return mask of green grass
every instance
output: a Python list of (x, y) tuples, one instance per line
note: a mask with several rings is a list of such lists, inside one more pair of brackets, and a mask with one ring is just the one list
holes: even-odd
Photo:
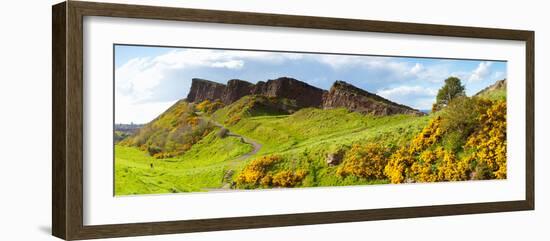
[(254, 156), (249, 159), (265, 155), (277, 155), (282, 156), (284, 161), (275, 165), (274, 170), (295, 170), (300, 169), (309, 171), (301, 186), (335, 186), (382, 183), (387, 183), (387, 180), (368, 180), (349, 176), (345, 178), (336, 175), (336, 167), (326, 166), (325, 159), (327, 154), (336, 150), (349, 148), (354, 143), (378, 142), (391, 146), (399, 146), (407, 142), (423, 128), (428, 123), (430, 116), (419, 117), (410, 115), (372, 116), (351, 112), (343, 108), (327, 110), (308, 108), (299, 111), (291, 115), (263, 116), (244, 118), (236, 124), (229, 127), (231, 131), (258, 141), (263, 145), (262, 149)]
[(402, 141), (411, 137), (427, 124), (429, 116), (419, 117), (408, 115), (398, 115), (382, 117), (374, 116), (368, 116), (342, 109), (323, 110), (312, 108), (307, 108), (290, 115), (278, 116), (264, 116), (247, 118), (233, 126), (228, 127), (234, 132), (254, 139), (265, 145), (257, 155), (293, 153), (300, 152), (306, 149), (320, 148), (325, 149), (330, 146), (348, 145), (358, 141), (375, 140), (380, 140), (390, 144), (398, 144)]
[(240, 139), (234, 137), (218, 138), (214, 131), (196, 144), (182, 156), (176, 158), (160, 159), (153, 158), (145, 152), (133, 147), (115, 145), (115, 195), (148, 194), (157, 193), (180, 192), (203, 191), (209, 188), (219, 188), (222, 184), (222, 180), (226, 167), (232, 164), (232, 160), (241, 155), (248, 152), (253, 148), (249, 145), (241, 142)]
[(506, 88), (501, 88), (503, 89), (499, 89), (486, 92), (479, 95), (479, 97), (480, 97), (492, 100), (506, 100), (507, 92), (506, 93)]
[[(262, 104), (246, 105), (251, 101), (245, 97), (234, 104), (221, 109), (205, 119), (212, 119), (223, 125), (230, 113), (242, 115), (236, 124), (226, 126), (232, 132), (252, 139), (262, 144), (260, 151), (244, 160), (237, 160), (238, 157), (253, 150), (251, 146), (234, 137), (218, 138), (215, 130), (195, 144), (181, 156), (164, 159), (151, 158), (148, 153), (133, 147), (119, 145), (115, 146), (115, 195), (128, 195), (135, 194), (202, 191), (222, 187), (224, 175), (228, 169), (236, 171), (234, 179), (247, 163), (257, 157), (274, 154), (282, 157), (282, 161), (273, 166), (277, 170), (307, 170), (307, 177), (300, 183), (301, 187), (330, 186), (387, 183), (387, 180), (368, 180), (350, 176), (343, 178), (336, 174), (336, 167), (327, 166), (325, 159), (327, 154), (336, 150), (349, 148), (353, 144), (374, 141), (391, 146), (399, 146), (407, 142), (428, 123), (430, 116), (421, 117), (409, 115), (373, 116), (352, 112), (342, 108), (326, 110), (315, 108), (306, 108), (289, 115), (271, 109)], [(173, 119), (182, 114), (178, 109), (184, 110), (188, 107), (183, 103), (178, 103), (157, 120), (155, 124), (165, 127), (173, 123), (168, 116), (174, 114)], [(247, 105), (247, 111), (236, 112), (235, 107)]]

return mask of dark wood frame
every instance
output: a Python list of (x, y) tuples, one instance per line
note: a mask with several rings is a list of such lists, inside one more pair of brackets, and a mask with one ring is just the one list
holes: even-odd
[[(53, 109), (52, 118), (52, 232), (54, 236), (69, 240), (177, 233), (302, 225), (437, 216), (528, 210), (534, 210), (534, 35), (532, 31), (422, 24), (333, 18), (205, 10), (162, 7), (69, 1), (52, 6), (52, 79), (53, 83), (52, 94)], [(175, 221), (142, 223), (87, 226), (83, 225), (83, 53), (83, 16), (100, 16), (219, 23), (306, 28), (442, 36), (525, 41), (526, 45), (525, 53), (526, 63), (526, 187), (525, 200), (467, 204), (445, 205), (311, 213)]]

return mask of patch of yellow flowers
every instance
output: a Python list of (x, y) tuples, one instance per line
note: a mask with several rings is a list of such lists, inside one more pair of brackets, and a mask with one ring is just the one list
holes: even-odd
[(385, 174), (391, 183), (418, 182), (455, 181), (474, 179), (506, 179), (506, 105), (504, 101), (496, 101), (483, 113), (478, 118), (481, 127), (469, 136), (464, 147), (466, 155), (460, 159), (452, 152), (435, 145), (441, 138), (443, 134), (441, 127), (441, 118), (437, 117), (430, 121), (429, 125), (423, 129), (421, 133), (414, 138), (409, 145), (402, 147), (392, 154), (384, 170)]

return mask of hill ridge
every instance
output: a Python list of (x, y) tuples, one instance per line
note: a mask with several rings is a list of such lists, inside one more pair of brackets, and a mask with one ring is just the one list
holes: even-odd
[(226, 105), (231, 104), (243, 97), (249, 95), (263, 95), (267, 97), (285, 98), (296, 101), (296, 105), (300, 108), (315, 107), (324, 109), (328, 109), (344, 107), (349, 110), (366, 114), (383, 115), (403, 114), (424, 115), (424, 113), (411, 107), (391, 101), (368, 91), (360, 88), (341, 80), (335, 81), (329, 91), (313, 86), (305, 82), (289, 77), (278, 77), (280, 78), (264, 81), (260, 81), (255, 84), (239, 79), (231, 79), (225, 84), (199, 78), (193, 78), (191, 88), (185, 100), (198, 103), (207, 100), (220, 100)]

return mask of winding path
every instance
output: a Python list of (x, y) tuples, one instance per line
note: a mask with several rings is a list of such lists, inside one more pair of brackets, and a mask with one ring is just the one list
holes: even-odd
[(231, 184), (226, 180), (231, 178), (234, 172), (233, 168), (234, 169), (239, 162), (248, 158), (256, 154), (262, 148), (262, 144), (252, 139), (232, 132), (227, 128), (221, 124), (209, 118), (204, 117), (200, 117), (210, 122), (214, 125), (222, 129), (228, 130), (225, 136), (229, 136), (236, 137), (240, 138), (241, 142), (246, 143), (252, 145), (253, 149), (246, 153), (231, 160), (228, 165), (228, 170), (224, 173), (224, 177), (222, 181), (222, 188), (208, 188), (204, 190), (211, 191), (227, 191), (231, 189)]
[(232, 160), (235, 161), (240, 161), (245, 159), (255, 154), (262, 148), (262, 144), (254, 140), (249, 138), (232, 132), (227, 128), (219, 123), (211, 119), (207, 119), (216, 126), (227, 130), (226, 136), (231, 136), (240, 138), (243, 143), (245, 143), (249, 144), (253, 146), (253, 150), (247, 153), (246, 153), (235, 159)]

